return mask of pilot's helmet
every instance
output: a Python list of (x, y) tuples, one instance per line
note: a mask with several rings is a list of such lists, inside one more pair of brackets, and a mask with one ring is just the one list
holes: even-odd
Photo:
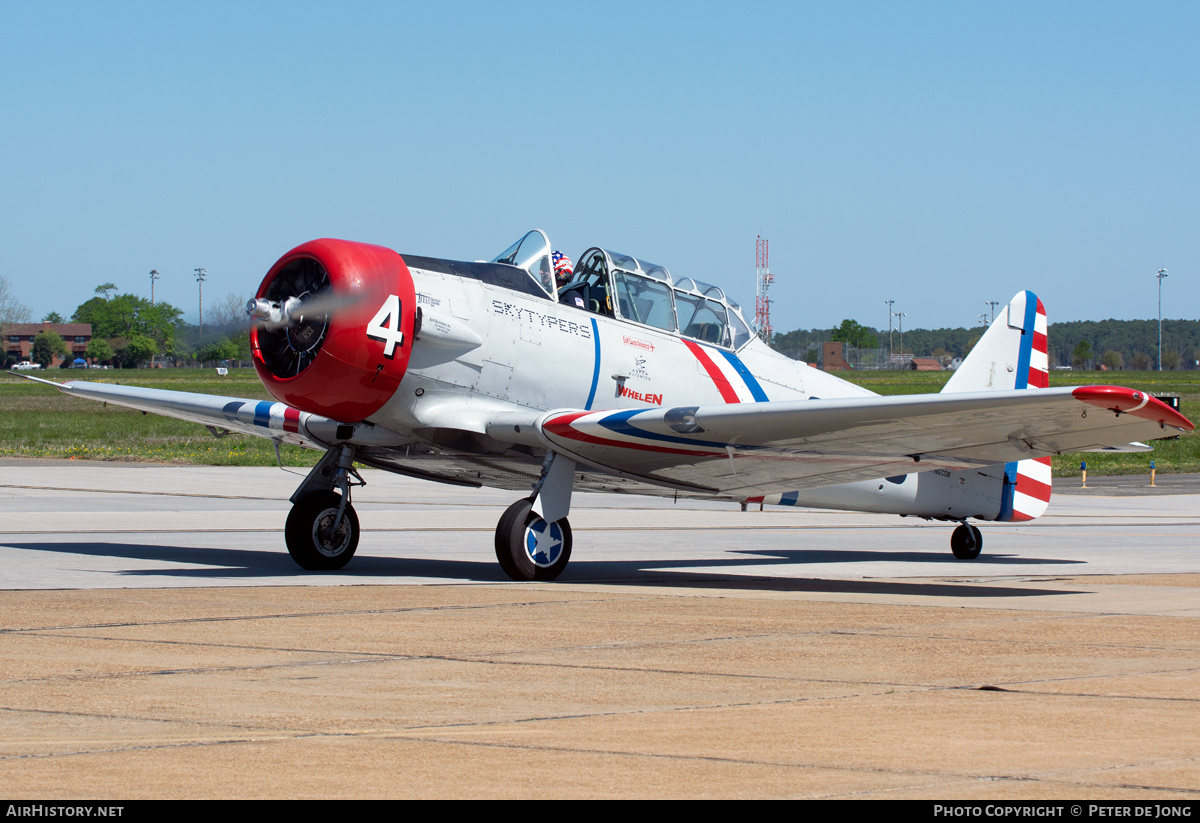
[(569, 258), (559, 251), (555, 250), (552, 254), (552, 259), (557, 283), (560, 287), (570, 281), (573, 275), (573, 266), (572, 262)]

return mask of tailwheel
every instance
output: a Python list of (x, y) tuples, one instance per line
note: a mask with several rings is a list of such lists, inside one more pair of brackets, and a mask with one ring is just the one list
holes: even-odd
[(565, 568), (570, 558), (572, 546), (572, 535), (567, 517), (548, 523), (532, 510), (532, 500), (524, 499), (516, 502), (507, 509), (498, 524), (495, 537), (496, 556), (502, 569), (511, 579), (525, 581), (548, 581), (557, 578)]
[(343, 497), (334, 491), (325, 490), (312, 492), (300, 498), (294, 505), (286, 521), (285, 538), (289, 553), (295, 562), (308, 571), (331, 571), (343, 568), (354, 555), (359, 539), (359, 522), (353, 507), (347, 501), (339, 524), (338, 511)]
[(954, 556), (961, 560), (971, 560), (977, 558), (981, 553), (983, 541), (981, 532), (977, 527), (964, 522), (953, 531), (951, 539), (951, 546)]

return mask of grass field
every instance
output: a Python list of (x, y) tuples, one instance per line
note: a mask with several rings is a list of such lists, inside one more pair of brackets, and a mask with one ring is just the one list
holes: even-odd
[[(65, 395), (44, 385), (5, 376), (0, 383), (0, 457), (31, 457), (123, 461), (143, 461), (208, 465), (276, 465), (276, 454), (271, 440), (234, 434), (218, 438), (199, 425)], [(214, 369), (88, 371), (85, 378), (90, 381), (266, 400), (270, 399), (253, 369), (231, 369), (227, 377), (217, 376)], [(320, 453), (286, 445), (280, 453), (285, 466), (312, 466), (320, 457)], [(61, 382), (84, 378), (81, 372), (52, 370), (36, 375)]]
[[(29, 457), (177, 463), (208, 465), (276, 465), (273, 443), (266, 439), (233, 434), (217, 439), (201, 426), (67, 396), (41, 384), (5, 376), (0, 381), (0, 457)], [(211, 369), (166, 369), (162, 370), (88, 371), (87, 380), (265, 400), (270, 398), (252, 369), (235, 369), (222, 378)], [(1193, 432), (1173, 441), (1156, 441), (1152, 453), (1063, 455), (1054, 458), (1054, 476), (1078, 476), (1080, 459), (1087, 461), (1090, 474), (1148, 474), (1151, 459), (1161, 473), (1200, 472), (1200, 437)], [(1194, 421), (1200, 418), (1200, 374), (1190, 372), (1055, 372), (1050, 377), (1052, 387), (1112, 382), (1160, 394), (1180, 394), (1183, 413)], [(839, 375), (882, 395), (934, 393), (942, 388), (950, 372), (850, 372)], [(284, 466), (313, 466), (319, 453), (285, 445), (280, 451)], [(50, 371), (38, 375), (61, 381), (83, 377), (80, 372)]]

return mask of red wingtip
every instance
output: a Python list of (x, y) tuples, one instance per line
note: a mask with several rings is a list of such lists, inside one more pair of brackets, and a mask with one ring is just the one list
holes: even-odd
[(1161, 401), (1144, 392), (1123, 387), (1106, 385), (1079, 386), (1072, 391), (1074, 397), (1082, 402), (1117, 412), (1127, 413), (1134, 416), (1190, 431), (1195, 428), (1194, 424), (1180, 413)]

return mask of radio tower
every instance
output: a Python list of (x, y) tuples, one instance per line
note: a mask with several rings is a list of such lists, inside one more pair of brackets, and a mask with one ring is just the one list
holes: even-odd
[(758, 336), (765, 342), (769, 344), (773, 335), (773, 331), (770, 321), (769, 314), (770, 300), (768, 294), (769, 288), (774, 279), (769, 270), (768, 261), (768, 240), (763, 238), (759, 235), (757, 239), (756, 256), (756, 303), (755, 324)]

